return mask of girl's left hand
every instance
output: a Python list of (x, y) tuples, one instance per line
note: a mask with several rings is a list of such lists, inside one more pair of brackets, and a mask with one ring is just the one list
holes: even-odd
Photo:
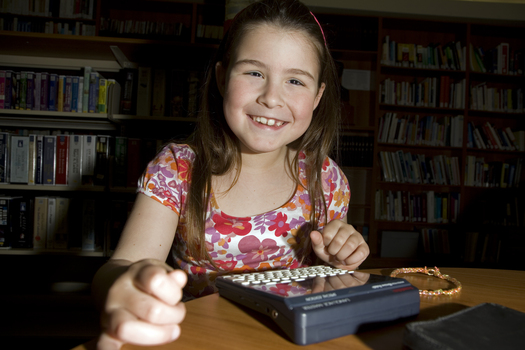
[(356, 269), (366, 258), (369, 254), (370, 250), (367, 244), (360, 233), (352, 226), (341, 220), (333, 220), (325, 226), (322, 234), (318, 231), (312, 231), (310, 235), (312, 243), (312, 247), (317, 257), (335, 267), (350, 270)]

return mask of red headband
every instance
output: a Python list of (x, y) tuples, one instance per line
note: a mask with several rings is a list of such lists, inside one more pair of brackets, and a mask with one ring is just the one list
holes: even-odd
[(324, 32), (320, 23), (314, 14), (310, 11), (310, 13), (313, 17), (317, 23), (320, 29), (323, 36), (324, 42), (326, 46), (327, 42), (326, 44), (326, 38)]

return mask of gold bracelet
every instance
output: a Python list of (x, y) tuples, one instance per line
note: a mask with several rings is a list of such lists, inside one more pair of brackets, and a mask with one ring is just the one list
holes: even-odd
[(442, 274), (436, 266), (434, 269), (429, 269), (425, 266), (424, 268), (400, 268), (393, 271), (390, 275), (391, 277), (395, 277), (399, 274), (414, 273), (420, 273), (425, 274), (449, 281), (454, 284), (456, 288), (444, 290), (443, 289), (433, 290), (419, 290), (420, 295), (430, 296), (443, 295), (451, 295), (459, 293), (461, 291), (462, 287), (461, 283), (456, 279), (446, 274)]

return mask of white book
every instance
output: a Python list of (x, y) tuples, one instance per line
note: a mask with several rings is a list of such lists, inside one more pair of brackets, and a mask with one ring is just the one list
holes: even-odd
[(28, 183), (29, 167), (29, 136), (25, 136), (11, 135), (10, 160), (10, 183), (21, 183), (26, 184)]
[(48, 205), (47, 218), (47, 224), (46, 245), (48, 249), (54, 248), (54, 244), (56, 231), (56, 197), (48, 197), (47, 201)]

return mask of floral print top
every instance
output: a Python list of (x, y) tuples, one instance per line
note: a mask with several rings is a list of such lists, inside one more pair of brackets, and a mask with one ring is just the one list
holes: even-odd
[[(304, 258), (310, 253), (310, 221), (311, 205), (307, 189), (307, 181), (305, 175), (305, 155), (301, 152), (299, 164), (299, 177), (302, 183), (291, 200), (275, 210), (249, 217), (232, 217), (221, 211), (212, 193), (208, 208), (205, 229), (205, 242), (210, 256), (223, 273), (297, 268), (305, 264)], [(188, 283), (184, 291), (194, 297), (202, 296), (216, 292), (214, 281), (218, 272), (208, 261), (200, 264), (186, 252), (185, 202), (189, 187), (191, 167), (196, 155), (189, 146), (171, 143), (164, 148), (149, 164), (143, 176), (139, 181), (138, 193), (142, 193), (172, 209), (179, 217), (179, 223), (171, 251), (175, 261), (188, 275)], [(328, 217), (328, 221), (344, 218), (347, 214), (350, 197), (350, 189), (346, 178), (342, 171), (329, 157), (323, 164), (322, 179)], [(325, 221), (323, 216), (318, 220), (321, 226), (316, 229), (322, 230)]]

